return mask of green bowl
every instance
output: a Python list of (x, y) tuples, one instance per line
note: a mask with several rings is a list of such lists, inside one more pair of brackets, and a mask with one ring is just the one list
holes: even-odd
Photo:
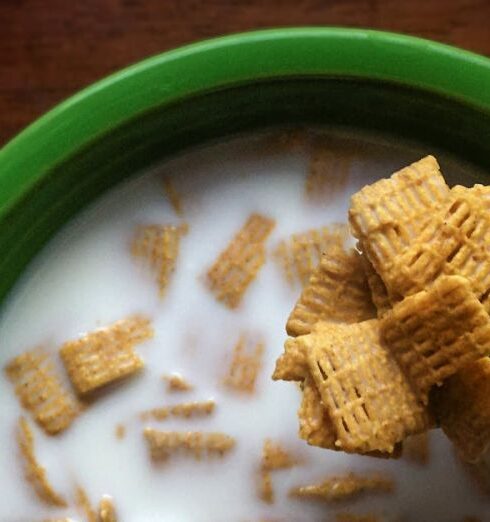
[(278, 124), (325, 124), (385, 133), (400, 139), (416, 140), (431, 149), (441, 149), (490, 172), (490, 60), (465, 51), (417, 38), (368, 30), (332, 28), (299, 28), (252, 32), (205, 41), (153, 57), (96, 83), (55, 108), (21, 133), (0, 151), (0, 300), (4, 297), (27, 263), (56, 230), (89, 201), (134, 172), (186, 147), (235, 133)]

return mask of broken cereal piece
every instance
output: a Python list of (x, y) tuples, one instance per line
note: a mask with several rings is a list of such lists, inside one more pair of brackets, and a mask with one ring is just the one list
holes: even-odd
[(167, 197), (176, 214), (179, 216), (183, 216), (183, 209), (182, 198), (175, 187), (173, 180), (166, 176), (163, 180), (163, 186), (165, 194)]
[(99, 522), (117, 522), (118, 519), (115, 507), (112, 498), (108, 496), (103, 496), (99, 504), (99, 509), (98, 507), (99, 515)]
[(349, 500), (365, 492), (376, 493), (393, 493), (395, 486), (394, 482), (391, 477), (377, 473), (373, 473), (368, 475), (361, 475), (353, 473), (349, 473), (342, 476), (335, 476), (327, 479), (321, 483), (316, 485), (303, 486), (295, 488), (290, 491), (290, 496), (305, 499), (316, 499), (328, 502), (335, 502)]
[(296, 338), (290, 338), (286, 340), (284, 347), (285, 349), (283, 354), (277, 359), (275, 369), (272, 377), (273, 380), (298, 381), (303, 381), (306, 377), (308, 373), (308, 368), (306, 354), (304, 351), (302, 343), (296, 341)]
[(336, 447), (346, 452), (363, 453), (378, 451), (385, 453), (393, 453), (396, 444), (409, 435), (425, 431), (429, 423), (428, 412), (419, 402), (402, 372), (396, 363), (391, 353), (381, 342), (379, 332), (379, 324), (376, 319), (355, 324), (339, 324), (323, 322), (317, 324), (311, 334), (300, 337), (299, 341), (305, 344), (310, 372), (321, 395), (321, 399), (336, 430)]
[(86, 491), (81, 486), (77, 486), (75, 492), (75, 502), (77, 506), (83, 513), (87, 522), (97, 522), (97, 514), (91, 505), (89, 498)]
[(382, 317), (384, 313), (391, 309), (392, 304), (385, 285), (383, 281), (365, 254), (361, 254), (361, 258), (363, 262), (363, 266), (367, 280), (367, 282), (371, 292), (372, 301), (376, 308), (378, 317)]
[(125, 437), (126, 431), (126, 429), (124, 425), (122, 424), (117, 424), (115, 430), (116, 439), (121, 440)]
[(445, 381), (442, 387), (436, 389), (431, 397), (431, 405), (443, 431), (454, 444), (463, 460), (471, 462), (478, 462), (490, 449), (490, 358), (485, 357), (467, 366)]
[(427, 431), (416, 435), (412, 435), (403, 441), (403, 457), (407, 460), (420, 465), (428, 465), (430, 455), (429, 446), (429, 437)]
[(202, 456), (222, 456), (229, 452), (235, 445), (235, 438), (222, 433), (204, 432), (169, 432), (156, 430), (152, 428), (145, 428), (144, 432), (144, 436), (147, 443), (151, 458), (156, 461), (166, 461), (172, 454), (180, 452), (192, 456), (197, 460), (201, 460)]
[(313, 229), (306, 232), (294, 234), (287, 239), (281, 240), (274, 252), (276, 258), (282, 266), (287, 281), (292, 284), (297, 280), (303, 286), (307, 284), (311, 275), (318, 265), (320, 261), (322, 253), (333, 245), (341, 248), (349, 234), (348, 227), (344, 225), (337, 224), (330, 227), (324, 227), (317, 229)]
[(428, 403), (428, 394), (432, 386), (440, 384), (464, 366), (490, 353), (490, 317), (472, 291), (468, 281), (461, 276), (441, 276), (430, 288), (408, 297), (393, 307), (381, 320), (381, 335), (409, 379), (420, 400)]
[(31, 428), (25, 418), (21, 418), (19, 422), (17, 434), (17, 443), (23, 460), (26, 479), (33, 488), (37, 496), (48, 505), (63, 507), (67, 507), (67, 503), (63, 496), (55, 491), (48, 480), (45, 468), (40, 465), (37, 460), (35, 455), (34, 438)]
[(311, 153), (305, 185), (305, 191), (308, 198), (315, 201), (325, 202), (332, 201), (346, 186), (349, 180), (352, 158), (343, 154), (330, 150), (320, 140), (320, 143), (315, 144)]
[(309, 333), (316, 322), (323, 320), (329, 320), (355, 323), (375, 317), (376, 311), (372, 302), (370, 291), (363, 268), (360, 254), (352, 249), (346, 252), (342, 247), (333, 246), (323, 254), (319, 265), (312, 275), (308, 284), (303, 290), (300, 297), (288, 319), (286, 327), (287, 333), (293, 337)]
[(133, 256), (143, 259), (151, 271), (156, 275), (160, 296), (163, 296), (170, 280), (170, 278), (175, 269), (177, 259), (179, 254), (181, 237), (187, 233), (188, 227), (186, 224), (178, 226), (170, 225), (155, 225), (142, 225), (137, 227), (132, 241), (131, 250)]
[(144, 364), (142, 360), (134, 350), (134, 346), (152, 337), (153, 331), (149, 320), (140, 316), (133, 316), (87, 334), (79, 339), (67, 342), (60, 348), (60, 355), (71, 380), (78, 393), (84, 395), (94, 392), (102, 387), (130, 376), (141, 370)]
[(292, 467), (297, 463), (296, 459), (283, 448), (279, 443), (271, 441), (269, 438), (264, 441), (261, 465), (264, 470), (272, 471), (280, 469), (287, 469)]
[(184, 392), (192, 390), (193, 386), (181, 375), (177, 373), (173, 373), (172, 375), (163, 376), (167, 383), (167, 392)]
[(236, 344), (233, 350), (232, 357), (228, 372), (224, 379), (224, 384), (228, 387), (240, 392), (251, 393), (255, 392), (255, 386), (258, 375), (262, 365), (262, 361), (264, 350), (264, 345), (260, 341), (251, 347), (247, 347), (247, 340), (246, 336), (242, 335)]
[(218, 257), (207, 273), (207, 281), (209, 287), (216, 298), (230, 308), (236, 308), (241, 301), (245, 292), (258, 273), (265, 261), (265, 242), (275, 225), (274, 220), (258, 214), (252, 214), (244, 225)]
[(196, 402), (196, 401), (158, 408), (152, 409), (142, 413), (141, 416), (142, 420), (147, 420), (152, 419), (160, 421), (167, 419), (170, 416), (182, 417), (186, 418), (207, 416), (212, 414), (215, 408), (215, 404), (214, 400), (206, 400), (208, 401)]
[(270, 504), (274, 503), (274, 488), (273, 488), (271, 472), (269, 470), (261, 469), (259, 477), (259, 498), (263, 501)]
[(49, 355), (39, 349), (26, 352), (12, 359), (5, 368), (6, 375), (15, 386), (15, 392), (23, 407), (27, 409), (47, 434), (54, 435), (68, 428), (79, 412), (79, 406), (77, 402), (65, 389), (56, 373), (53, 363)]

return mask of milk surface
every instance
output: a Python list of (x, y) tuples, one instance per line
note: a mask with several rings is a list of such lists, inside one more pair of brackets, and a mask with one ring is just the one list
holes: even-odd
[[(341, 137), (331, 142), (342, 153), (344, 140), (355, 144), (356, 154), (345, 190), (328, 203), (312, 204), (303, 195), (308, 158), (302, 152), (268, 151), (263, 137), (243, 138), (193, 151), (140, 175), (104, 195), (59, 232), (34, 261), (14, 289), (0, 312), (0, 368), (18, 354), (40, 345), (55, 355), (62, 343), (134, 313), (144, 313), (154, 321), (155, 338), (136, 347), (147, 365), (140, 376), (106, 392), (59, 437), (48, 437), (31, 421), (35, 435), (37, 455), (56, 490), (65, 495), (72, 505), (67, 510), (46, 507), (38, 500), (24, 479), (14, 435), (21, 408), (5, 375), (0, 373), (0, 485), (0, 522), (33, 522), (64, 516), (85, 520), (72, 503), (75, 485), (84, 486), (94, 506), (104, 493), (113, 496), (121, 522), (232, 522), (268, 520), (299, 522), (334, 520), (336, 512), (385, 513), (411, 521), (461, 521), (465, 515), (484, 516), (490, 512), (490, 502), (481, 497), (455, 458), (450, 444), (439, 431), (431, 433), (431, 454), (429, 466), (355, 456), (310, 447), (298, 438), (297, 410), (301, 396), (295, 384), (270, 381), (275, 361), (283, 349), (285, 321), (301, 289), (289, 287), (271, 253), (278, 241), (292, 234), (336, 222), (346, 222), (350, 195), (363, 186), (433, 151), (386, 143), (363, 136)], [(237, 310), (230, 310), (216, 301), (202, 280), (207, 269), (252, 211), (275, 218), (277, 224), (267, 244), (268, 259)], [(184, 221), (189, 224), (189, 234), (183, 238), (177, 267), (164, 299), (159, 298), (154, 278), (130, 257), (129, 246), (135, 226), (149, 223), (178, 224)], [(145, 425), (164, 430), (221, 431), (237, 438), (236, 448), (226, 457), (200, 461), (178, 456), (156, 467), (149, 459), (142, 434)], [(334, 506), (288, 498), (290, 487), (318, 482), (334, 473), (386, 470), (396, 479), (395, 494), (370, 495)], [(254, 396), (235, 394), (221, 384), (234, 346), (243, 332), (264, 340), (266, 351)], [(302, 465), (273, 473), (276, 502), (269, 506), (257, 496), (258, 468), (265, 437), (277, 441), (301, 459)], [(189, 401), (215, 399), (216, 413), (206, 418), (142, 422), (138, 415), (142, 410)], [(468, 185), (478, 180), (479, 173), (438, 154), (446, 179)], [(162, 177), (170, 175), (183, 198), (185, 217), (178, 217), (163, 194)], [(177, 371), (195, 386), (191, 393), (168, 394), (161, 376)], [(126, 426), (126, 436), (119, 441), (114, 433), (118, 424)]]

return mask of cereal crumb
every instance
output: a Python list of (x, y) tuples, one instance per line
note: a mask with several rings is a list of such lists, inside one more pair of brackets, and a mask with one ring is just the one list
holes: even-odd
[(115, 507), (112, 498), (106, 495), (104, 495), (99, 504), (99, 522), (117, 522), (117, 516)]
[(166, 176), (163, 180), (163, 185), (164, 191), (166, 195), (174, 210), (178, 216), (183, 216), (183, 208), (182, 197), (179, 193), (175, 187), (173, 180)]
[(146, 411), (141, 414), (141, 419), (145, 421), (151, 419), (162, 421), (171, 416), (182, 417), (186, 418), (207, 416), (212, 414), (215, 409), (215, 404), (214, 400), (206, 400), (208, 401), (197, 402), (197, 401), (178, 404), (171, 406), (156, 408)]
[(87, 522), (97, 522), (97, 514), (91, 505), (90, 501), (86, 492), (81, 486), (77, 486), (75, 492), (75, 502), (77, 506), (84, 514), (86, 518)]
[(247, 339), (245, 335), (242, 335), (234, 347), (231, 361), (228, 372), (224, 379), (224, 384), (228, 387), (234, 390), (251, 394), (255, 391), (255, 387), (257, 378), (262, 365), (262, 361), (264, 350), (264, 344), (260, 342), (247, 349)]
[(45, 468), (39, 465), (35, 455), (34, 440), (34, 436), (30, 427), (26, 419), (22, 417), (19, 421), (17, 436), (17, 441), (20, 452), (23, 459), (25, 475), (26, 479), (35, 491), (39, 499), (43, 500), (47, 504), (60, 507), (67, 507), (67, 503), (65, 499), (53, 489), (47, 477)]
[(192, 456), (197, 460), (201, 460), (202, 456), (222, 456), (229, 452), (235, 445), (235, 439), (228, 435), (222, 433), (206, 432), (173, 432), (159, 431), (152, 428), (145, 428), (144, 432), (144, 436), (147, 443), (151, 458), (156, 461), (165, 461), (173, 454), (180, 452)]
[(349, 473), (342, 476), (335, 476), (327, 479), (321, 483), (316, 485), (303, 486), (294, 488), (290, 491), (290, 496), (307, 499), (311, 498), (321, 500), (327, 502), (334, 502), (348, 500), (366, 492), (381, 493), (393, 493), (395, 486), (393, 479), (388, 476), (375, 473), (368, 475), (361, 475), (353, 473)]
[(115, 430), (116, 439), (121, 440), (125, 437), (126, 433), (126, 429), (124, 425), (122, 424), (117, 424)]
[(167, 392), (181, 392), (192, 391), (193, 387), (183, 376), (177, 373), (173, 373), (165, 376), (163, 378), (167, 383)]
[(297, 460), (278, 443), (266, 438), (263, 445), (262, 462), (262, 469), (270, 471), (290, 468), (297, 464)]
[(210, 289), (217, 299), (230, 308), (236, 308), (240, 303), (248, 287), (255, 278), (265, 261), (265, 243), (275, 225), (275, 221), (267, 217), (257, 214), (251, 214), (247, 221), (231, 240), (227, 247), (223, 250), (207, 273), (207, 282)]
[(271, 504), (274, 502), (274, 491), (272, 483), (272, 479), (270, 471), (261, 468), (259, 480), (259, 498), (266, 503)]
[(60, 348), (60, 355), (70, 378), (78, 393), (82, 395), (89, 394), (109, 384), (131, 376), (141, 370), (144, 364), (142, 360), (134, 350), (134, 346), (152, 337), (154, 332), (150, 322), (147, 318), (140, 316), (131, 316), (107, 327), (96, 330), (87, 334), (79, 339), (67, 342)]

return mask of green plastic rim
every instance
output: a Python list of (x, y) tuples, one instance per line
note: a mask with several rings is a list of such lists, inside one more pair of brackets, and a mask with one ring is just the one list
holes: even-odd
[(260, 31), (233, 35), (197, 43), (155, 56), (115, 74), (87, 88), (56, 107), (23, 131), (0, 151), (0, 302), (32, 257), (61, 225), (88, 202), (120, 180), (153, 161), (193, 144), (263, 125), (303, 120), (309, 122), (335, 121), (340, 124), (365, 126), (390, 132), (397, 127), (403, 128), (404, 136), (419, 137), (432, 146), (440, 144), (468, 158), (475, 158), (477, 164), (490, 171), (490, 59), (462, 50), (418, 38), (370, 30), (335, 28), (297, 28)]

